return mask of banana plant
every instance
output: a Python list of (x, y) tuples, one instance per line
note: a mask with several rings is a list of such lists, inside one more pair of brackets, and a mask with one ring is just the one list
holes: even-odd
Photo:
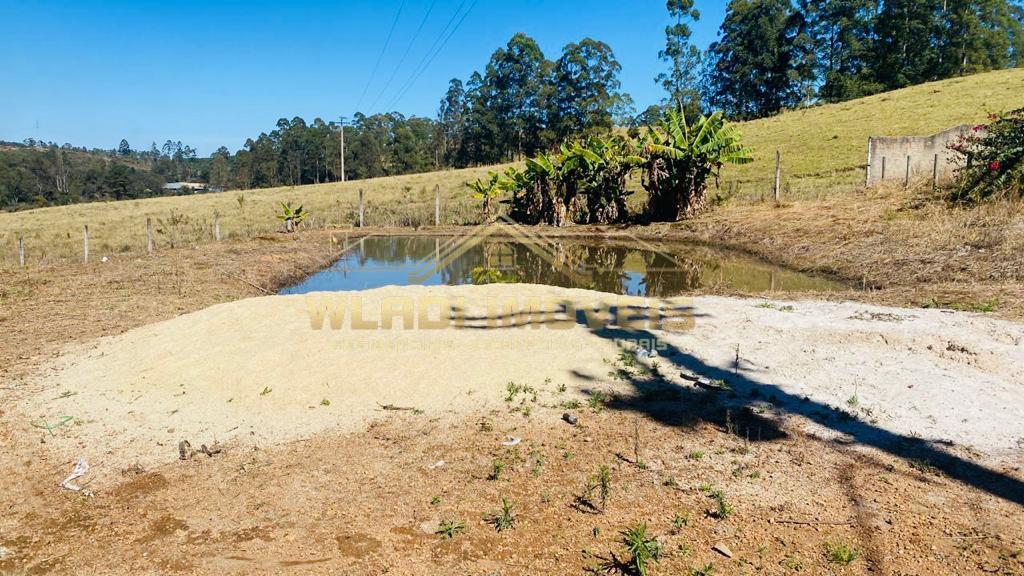
[(502, 174), (495, 172), (488, 172), (488, 177), (485, 179), (478, 179), (465, 185), (473, 191), (473, 197), (483, 201), (482, 208), (484, 222), (490, 222), (492, 218), (492, 203), (494, 198), (498, 197), (501, 193), (507, 189), (503, 183), (503, 178)]
[(293, 209), (291, 203), (280, 202), (281, 211), (277, 214), (277, 218), (283, 222), (285, 227), (285, 232), (294, 232), (298, 227), (306, 218), (308, 214), (301, 205)]
[(706, 190), (712, 176), (717, 181), (722, 167), (726, 164), (745, 164), (752, 161), (751, 150), (742, 145), (740, 132), (734, 127), (727, 124), (721, 112), (699, 118), (690, 126), (681, 108), (668, 111), (661, 120), (649, 129), (641, 144), (644, 156), (642, 184), (649, 194), (647, 213), (649, 220), (674, 221), (695, 216), (707, 208)]

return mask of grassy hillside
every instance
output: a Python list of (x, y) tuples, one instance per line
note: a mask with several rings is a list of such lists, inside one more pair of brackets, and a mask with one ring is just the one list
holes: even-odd
[(863, 183), (867, 141), (872, 136), (930, 135), (956, 125), (985, 122), (989, 113), (1024, 107), (1024, 68), (986, 73), (925, 84), (843, 103), (819, 106), (787, 112), (774, 117), (743, 123), (741, 127), (747, 143), (755, 148), (755, 163), (727, 169), (723, 183), (738, 181), (743, 196), (756, 197), (771, 190), (774, 173), (774, 156), (776, 149), (782, 153), (785, 180), (791, 191), (791, 197), (816, 197), (838, 187), (849, 189)]
[[(30, 263), (73, 260), (81, 257), (82, 225), (89, 224), (94, 256), (138, 253), (145, 250), (145, 218), (152, 217), (160, 247), (211, 240), (214, 215), (219, 214), (224, 236), (262, 234), (280, 227), (273, 215), (280, 200), (303, 204), (313, 213), (312, 226), (355, 224), (358, 189), (366, 190), (367, 206), (366, 220), (369, 225), (432, 225), (435, 185), (441, 188), (444, 224), (464, 224), (477, 219), (476, 204), (463, 185), (487, 173), (487, 167), (352, 182), (231, 192), (213, 194), (55, 207), (14, 213), (0, 213), (0, 265), (15, 264), (17, 236), (24, 235)], [(862, 182), (868, 136), (879, 135), (927, 135), (958, 124), (982, 122), (988, 113), (1024, 106), (1024, 69), (983, 74), (922, 85), (840, 104), (813, 107), (742, 124), (746, 141), (755, 148), (755, 163), (740, 167), (731, 167), (723, 174), (723, 188), (735, 183), (740, 198), (757, 198), (770, 192), (776, 148), (782, 152), (788, 198), (811, 198), (857, 187)]]

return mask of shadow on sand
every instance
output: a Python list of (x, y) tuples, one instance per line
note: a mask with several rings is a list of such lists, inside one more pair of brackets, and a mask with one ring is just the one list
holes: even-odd
[[(775, 419), (758, 415), (757, 402), (768, 401), (779, 414), (796, 415), (847, 436), (847, 443), (873, 447), (903, 459), (925, 463), (953, 479), (1020, 506), (1024, 506), (1024, 482), (951, 453), (939, 443), (893, 432), (855, 418), (846, 412), (825, 404), (792, 394), (769, 382), (761, 382), (745, 375), (739, 366), (724, 369), (709, 365), (660, 338), (657, 333), (644, 329), (625, 329), (613, 326), (594, 328), (583, 310), (576, 310), (575, 323), (586, 328), (594, 337), (617, 342), (659, 342), (664, 348), (658, 360), (669, 364), (663, 371), (673, 369), (727, 383), (731, 392), (678, 385), (664, 380), (621, 371), (618, 376), (634, 388), (636, 395), (616, 398), (606, 405), (611, 409), (640, 413), (669, 426), (691, 426), (703, 422), (708, 422), (753, 442), (767, 442), (788, 437)], [(454, 310), (454, 316), (464, 323), (464, 329), (491, 330), (541, 326), (556, 321), (544, 313), (539, 320), (528, 314), (488, 316), (469, 316), (462, 310)], [(562, 302), (563, 310), (576, 309), (571, 303)], [(577, 373), (583, 379), (594, 380), (593, 376)], [(723, 394), (728, 394), (728, 402), (720, 401)], [(610, 318), (618, 312), (612, 306)], [(698, 316), (689, 309), (691, 319)]]

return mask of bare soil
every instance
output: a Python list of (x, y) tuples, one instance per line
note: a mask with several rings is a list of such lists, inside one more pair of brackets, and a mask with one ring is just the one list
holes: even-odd
[[(480, 403), (463, 410), (372, 410), (362, 414), (363, 425), (262, 442), (227, 441), (221, 452), (178, 460), (173, 442), (162, 461), (120, 462), (106, 479), (82, 479), (95, 493), (91, 498), (56, 487), (75, 463), (55, 449), (71, 428), (54, 430), (57, 440), (15, 416), (10, 407), (30, 397), (61, 362), (128, 330), (243, 297), (263, 295), (327, 264), (338, 251), (327, 231), (162, 251), (152, 256), (83, 266), (4, 270), (0, 285), (0, 467), (4, 472), (0, 504), (0, 573), (195, 574), (222, 573), (426, 574), (431, 573), (525, 574), (620, 570), (629, 573), (619, 531), (643, 521), (666, 553), (652, 574), (678, 574), (713, 563), (717, 574), (1024, 574), (1024, 477), (1018, 451), (922, 439), (910, 428), (883, 442), (863, 431), (897, 427), (901, 419), (871, 423), (872, 416), (847, 401), (847, 380), (808, 410), (742, 381), (730, 392), (690, 386), (684, 392), (645, 387), (638, 371), (621, 381), (608, 375), (626, 367), (600, 364), (591, 369), (614, 393), (591, 407), (579, 389), (559, 395), (557, 383), (530, 382), (542, 390), (537, 401), (507, 403), (493, 390), (479, 392)], [(1005, 336), (1016, 328), (958, 312), (953, 322), (977, 323), (974, 343), (936, 333), (932, 352), (919, 340), (938, 370), (956, 365), (979, 374), (1008, 359), (989, 352), (992, 339), (1020, 348)], [(892, 319), (935, 311), (883, 311), (864, 306), (866, 334), (887, 337), (905, 330), (906, 322)], [(611, 468), (611, 493), (604, 507), (578, 499), (601, 465)], [(919, 283), (881, 289), (858, 298), (900, 303), (926, 288)], [(756, 307), (763, 300), (750, 300), (748, 310), (788, 322), (817, 307), (796, 301), (792, 312)], [(514, 504), (515, 527), (499, 533), (487, 520), (506, 497)], [(805, 372), (826, 381), (835, 357), (811, 352)], [(864, 381), (878, 384), (901, 359), (863, 367)], [(840, 545), (855, 549), (857, 558), (846, 566), (829, 559), (827, 549)], [(465, 530), (448, 540), (435, 533), (446, 519), (464, 523)], [(719, 519), (709, 490), (720, 490), (733, 512)], [(720, 366), (735, 340), (723, 335), (712, 349)], [(851, 340), (817, 348), (855, 352), (868, 344)], [(995, 287), (1012, 275), (978, 283), (1007, 302), (1015, 301)], [(651, 234), (696, 239), (695, 232), (652, 228)], [(735, 236), (745, 243), (768, 227), (767, 220)], [(920, 421), (954, 422), (949, 416), (923, 413)], [(791, 252), (777, 250), (778, 261), (802, 262)], [(980, 293), (965, 283), (966, 302), (976, 302)], [(760, 337), (768, 343), (787, 336), (769, 330)], [(970, 405), (975, 399), (954, 395), (947, 403)], [(579, 417), (579, 427), (560, 420), (567, 411)], [(86, 434), (81, 450), (102, 449)], [(718, 544), (728, 548), (731, 558), (711, 549)], [(517, 446), (503, 446), (510, 436), (522, 440)], [(117, 435), (105, 441), (117, 451)], [(504, 464), (493, 480), (496, 459)], [(994, 373), (1012, 374), (1013, 364)]]

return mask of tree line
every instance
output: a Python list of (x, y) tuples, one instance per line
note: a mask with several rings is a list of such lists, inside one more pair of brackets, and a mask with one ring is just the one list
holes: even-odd
[(0, 142), (0, 207), (8, 209), (66, 204), (85, 201), (137, 199), (165, 194), (162, 186), (169, 181), (205, 181), (209, 160), (197, 157), (194, 149), (179, 142), (168, 141), (159, 149), (154, 142), (149, 150), (136, 151), (124, 140), (113, 150), (90, 149), (28, 139), (23, 143)]
[(1024, 9), (1016, 0), (780, 0), (731, 0), (717, 40), (703, 54), (689, 46), (689, 23), (700, 19), (691, 0), (668, 0), (668, 8), (678, 23), (667, 31), (668, 45), (662, 56), (671, 64), (671, 96), (691, 101), (698, 93), (704, 106), (722, 110), (735, 120), (768, 116), (785, 109), (821, 102), (839, 102), (922, 83), (1024, 64)]

